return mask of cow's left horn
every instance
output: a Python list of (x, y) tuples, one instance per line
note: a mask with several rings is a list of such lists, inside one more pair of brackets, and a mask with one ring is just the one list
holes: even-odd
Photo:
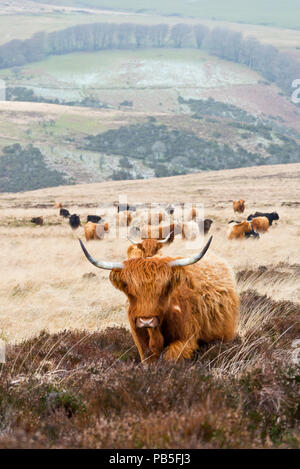
[(127, 235), (127, 239), (133, 244), (136, 245), (140, 243), (140, 241), (136, 241), (132, 239), (128, 236)]
[(79, 239), (80, 244), (83, 251), (87, 259), (94, 265), (99, 268), (109, 270), (116, 269), (120, 270), (124, 268), (124, 263), (112, 262), (98, 261), (93, 258), (88, 252), (85, 247), (82, 241)]
[(211, 243), (213, 237), (211, 236), (202, 251), (198, 254), (189, 258), (177, 259), (173, 261), (169, 262), (169, 264), (171, 267), (180, 266), (187, 266), (195, 263), (199, 261), (206, 253)]

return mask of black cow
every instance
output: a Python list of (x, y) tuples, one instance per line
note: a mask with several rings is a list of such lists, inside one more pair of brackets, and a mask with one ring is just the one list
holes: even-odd
[(175, 206), (172, 204), (168, 204), (165, 208), (166, 213), (170, 214), (168, 215), (173, 215), (175, 210)]
[(123, 204), (119, 203), (117, 206), (117, 210), (118, 212), (127, 211), (131, 211), (135, 212), (136, 210), (136, 206), (132, 205), (127, 204), (129, 203)]
[(199, 227), (200, 232), (204, 231), (205, 236), (208, 233), (213, 222), (213, 220), (209, 219), (203, 219), (205, 220), (197, 219), (196, 220), (196, 221)]
[(70, 216), (70, 214), (68, 210), (63, 208), (61, 208), (59, 213), (60, 215), (61, 216), (65, 218), (69, 218)]
[(80, 225), (81, 224), (80, 221), (80, 217), (76, 214), (72, 214), (69, 219), (69, 223), (72, 229), (77, 229)]
[(253, 218), (260, 217), (264, 217), (268, 218), (269, 224), (271, 227), (274, 220), (279, 220), (279, 216), (277, 212), (266, 213), (260, 212), (255, 212), (255, 213), (250, 215), (247, 217), (247, 221), (251, 221)]
[(30, 220), (32, 224), (33, 222), (34, 224), (42, 226), (43, 224), (43, 217), (35, 217)]
[(90, 222), (97, 223), (102, 220), (102, 217), (95, 215), (88, 215), (87, 218), (87, 222)]

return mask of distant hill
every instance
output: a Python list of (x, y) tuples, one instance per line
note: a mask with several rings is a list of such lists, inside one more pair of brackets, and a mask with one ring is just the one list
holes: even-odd
[(20, 191), (64, 184), (94, 182), (109, 180), (138, 179), (186, 174), (195, 172), (264, 165), (300, 162), (300, 136), (295, 130), (287, 128), (280, 120), (258, 118), (233, 105), (228, 105), (212, 100), (186, 100), (179, 98), (180, 106), (187, 106), (184, 114), (154, 113), (150, 114), (127, 110), (96, 109), (37, 103), (6, 102), (0, 103), (3, 119), (0, 123), (0, 149), (2, 144), (4, 148), (0, 152), (0, 173), (1, 191)]
[[(287, 0), (283, 3), (282, 0), (274, 0), (271, 2), (264, 0), (252, 0), (251, 2), (238, 0), (211, 0), (207, 2), (196, 0), (192, 1), (186, 0), (152, 0), (150, 4), (148, 0), (47, 0), (46, 4), (103, 9), (125, 11), (132, 11), (142, 13), (153, 13), (163, 15), (171, 15), (179, 17), (185, 17), (189, 16), (204, 19), (209, 19), (274, 26), (273, 25), (289, 28), (296, 28), (300, 29), (300, 19), (297, 13), (299, 6), (298, 0)], [(34, 0), (40, 3), (40, 0)]]

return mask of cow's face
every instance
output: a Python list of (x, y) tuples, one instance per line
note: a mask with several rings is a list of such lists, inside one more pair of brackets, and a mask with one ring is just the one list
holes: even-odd
[(174, 290), (182, 281), (186, 282), (186, 274), (185, 267), (194, 264), (204, 257), (212, 241), (212, 235), (201, 252), (193, 256), (186, 258), (141, 258), (129, 259), (123, 262), (115, 262), (99, 261), (95, 259), (89, 254), (81, 240), (79, 240), (82, 249), (89, 262), (101, 269), (110, 270), (110, 280), (115, 287), (123, 292), (127, 295), (129, 302), (129, 318), (132, 325), (138, 328), (157, 328), (162, 322), (170, 304), (171, 295)]
[(158, 240), (154, 239), (145, 239), (140, 243), (136, 246), (142, 251), (142, 256), (146, 258), (147, 257), (152, 257), (157, 254), (162, 247), (163, 245)]
[(113, 285), (127, 295), (129, 302), (129, 315), (130, 319), (137, 328), (155, 328), (160, 326), (170, 303), (170, 296), (177, 283), (172, 269), (166, 261), (158, 258), (150, 259), (131, 259), (125, 262), (125, 267), (121, 270), (113, 270), (110, 275), (110, 279)]

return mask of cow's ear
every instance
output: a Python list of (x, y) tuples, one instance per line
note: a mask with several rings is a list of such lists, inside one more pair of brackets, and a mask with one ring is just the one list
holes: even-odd
[(121, 271), (117, 270), (111, 270), (109, 277), (110, 280), (114, 287), (124, 292), (127, 286), (121, 279)]

